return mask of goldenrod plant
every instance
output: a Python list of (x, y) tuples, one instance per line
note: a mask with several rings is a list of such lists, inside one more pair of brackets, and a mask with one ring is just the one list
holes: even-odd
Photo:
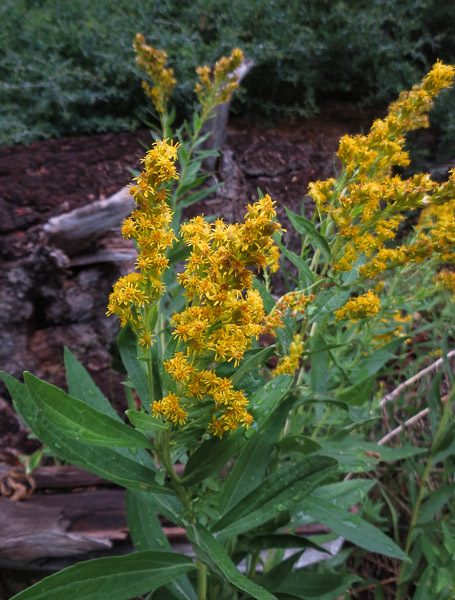
[(142, 80), (143, 89), (152, 102), (161, 124), (161, 130), (155, 129), (152, 133), (156, 140), (168, 139), (175, 135), (179, 141), (178, 149), (179, 169), (180, 175), (175, 185), (169, 184), (170, 195), (168, 201), (174, 212), (176, 227), (180, 221), (182, 209), (202, 199), (216, 190), (218, 185), (200, 188), (210, 173), (202, 171), (202, 165), (205, 158), (218, 155), (218, 149), (204, 149), (203, 144), (210, 136), (210, 132), (204, 130), (204, 124), (214, 117), (218, 106), (230, 100), (238, 85), (238, 78), (236, 71), (244, 59), (243, 52), (238, 48), (234, 49), (229, 57), (221, 57), (212, 68), (207, 65), (201, 66), (196, 69), (198, 77), (194, 89), (198, 102), (195, 106), (190, 124), (186, 122), (174, 133), (172, 127), (175, 117), (175, 110), (168, 107), (176, 80), (172, 68), (167, 67), (167, 52), (149, 46), (142, 34), (138, 33), (133, 42), (138, 66), (146, 73), (148, 80)]
[[(383, 387), (397, 382), (385, 369), (405, 357), (418, 312), (443, 287), (453, 291), (455, 171), (442, 185), (421, 174), (406, 179), (395, 169), (409, 162), (404, 145), (406, 131), (425, 125), (434, 96), (452, 83), (454, 68), (438, 62), (422, 83), (400, 96), (384, 119), (376, 121), (368, 135), (342, 138), (338, 155), (341, 166), (338, 177), (309, 186), (317, 210), (313, 221), (287, 210), (291, 224), (302, 236), (302, 245), (297, 252), (286, 247), (273, 200), (266, 194), (248, 206), (242, 223), (209, 222), (200, 215), (176, 228), (169, 184), (180, 179), (176, 158), (182, 147), (163, 136), (144, 157), (144, 169), (130, 188), (138, 208), (124, 221), (123, 237), (135, 240), (139, 253), (135, 271), (115, 283), (107, 312), (120, 318), (119, 350), (138, 404), (125, 411), (131, 426), (124, 423), (73, 355), (65, 351), (69, 394), (25, 372), (24, 384), (3, 373), (16, 408), (35, 434), (63, 460), (81, 466), (127, 489), (126, 512), (135, 554), (85, 561), (51, 576), (13, 597), (18, 600), (103, 600), (126, 600), (141, 595), (182, 600), (349, 598), (373, 586), (345, 566), (349, 556), (361, 551), (381, 554), (395, 561), (398, 600), (429, 598), (426, 589), (437, 590), (438, 598), (451, 598), (454, 582), (450, 559), (453, 554), (453, 408), (454, 384), (448, 365), (448, 345), (455, 337), (449, 330), (439, 341), (443, 368), (432, 383), (428, 412), (431, 422), (421, 448), (408, 442), (403, 434), (400, 444), (385, 444), (406, 429), (408, 420), (379, 440), (378, 424), (394, 393), (382, 397)], [(306, 547), (320, 548), (323, 537), (310, 539), (298, 533), (300, 526), (319, 522), (351, 544), (344, 552), (318, 566), (302, 567), (298, 561)], [(376, 480), (377, 464), (411, 465), (418, 478), (410, 493), (409, 513), (399, 516), (390, 491)], [(147, 88), (160, 114), (172, 87), (173, 74), (165, 67), (164, 54), (144, 50), (142, 38), (135, 39), (142, 56), (153, 57), (162, 70), (150, 72), (155, 88)], [(203, 67), (197, 91), (202, 104), (225, 98), (217, 83), (231, 67), (228, 59), (219, 62), (212, 79)], [(195, 557), (174, 552), (161, 526), (161, 517), (185, 529)], [(419, 224), (399, 232), (409, 211), (422, 208)], [(178, 268), (174, 249), (177, 235), (186, 249)], [(281, 274), (288, 289), (278, 298), (272, 288)], [(383, 516), (380, 492), (392, 517)], [(444, 468), (444, 477), (432, 473), (434, 465)], [(403, 293), (407, 279), (418, 282)], [(420, 292), (419, 284), (437, 281)], [(417, 413), (419, 406), (408, 405), (407, 411)], [(372, 488), (380, 490), (372, 500)]]

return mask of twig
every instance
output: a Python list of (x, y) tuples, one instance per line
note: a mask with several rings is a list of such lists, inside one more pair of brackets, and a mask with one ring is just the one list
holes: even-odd
[[(391, 392), (383, 397), (379, 402), (379, 406), (384, 406), (385, 404), (394, 400), (399, 396), (402, 391), (420, 379), (427, 374), (433, 371), (438, 369), (442, 366), (444, 362), (444, 358), (441, 358), (436, 361), (409, 379), (403, 382), (396, 388)], [(455, 355), (455, 349), (447, 353), (446, 359), (448, 359)]]
[(428, 414), (430, 409), (427, 407), (415, 415), (404, 422), (393, 430), (388, 433), (378, 441), (378, 445), (381, 446), (387, 443), (389, 440), (397, 435), (404, 429)]
[(390, 577), (384, 580), (380, 581), (360, 587), (354, 590), (349, 590), (348, 592), (350, 595), (357, 594), (360, 592), (366, 591), (372, 589), (378, 585), (378, 583), (382, 586), (387, 585), (385, 584), (393, 583), (398, 580), (398, 577), (394, 576), (395, 577)]

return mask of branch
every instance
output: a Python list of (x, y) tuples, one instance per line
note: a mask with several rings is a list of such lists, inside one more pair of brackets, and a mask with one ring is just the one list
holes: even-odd
[[(381, 407), (390, 402), (394, 400), (400, 395), (403, 390), (407, 388), (427, 374), (439, 369), (444, 363), (444, 358), (440, 358), (429, 366), (425, 368), (409, 379), (403, 382), (396, 388), (393, 391), (386, 395), (380, 400), (379, 405)], [(455, 355), (455, 349), (447, 353), (446, 359), (448, 359)]]

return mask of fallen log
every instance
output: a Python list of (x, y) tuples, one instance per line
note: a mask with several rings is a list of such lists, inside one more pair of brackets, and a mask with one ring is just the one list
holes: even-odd
[(123, 219), (133, 210), (135, 203), (133, 197), (129, 195), (129, 188), (125, 187), (106, 199), (100, 199), (88, 205), (57, 216), (50, 219), (43, 227), (48, 236), (51, 243), (58, 247), (71, 257), (85, 249), (96, 239), (104, 235), (111, 230), (119, 227)]

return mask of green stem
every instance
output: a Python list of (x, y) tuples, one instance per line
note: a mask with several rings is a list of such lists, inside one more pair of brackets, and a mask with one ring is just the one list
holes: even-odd
[(196, 560), (197, 576), (197, 586), (198, 600), (207, 600), (207, 568), (205, 564), (198, 559)]
[(254, 580), (256, 571), (256, 569), (260, 556), (260, 550), (257, 550), (252, 554), (247, 576), (249, 579)]
[(174, 470), (172, 460), (170, 448), (170, 436), (171, 432), (170, 427), (160, 435), (160, 452), (159, 452), (162, 465), (164, 466), (171, 480), (172, 485), (175, 491), (188, 513), (188, 517), (191, 522), (194, 522), (194, 515), (188, 495), (184, 487), (181, 482), (181, 479)]
[(330, 411), (330, 406), (326, 406), (324, 413), (319, 421), (315, 427), (315, 428), (311, 436), (311, 440), (315, 440), (321, 428), (327, 419), (329, 415)]

